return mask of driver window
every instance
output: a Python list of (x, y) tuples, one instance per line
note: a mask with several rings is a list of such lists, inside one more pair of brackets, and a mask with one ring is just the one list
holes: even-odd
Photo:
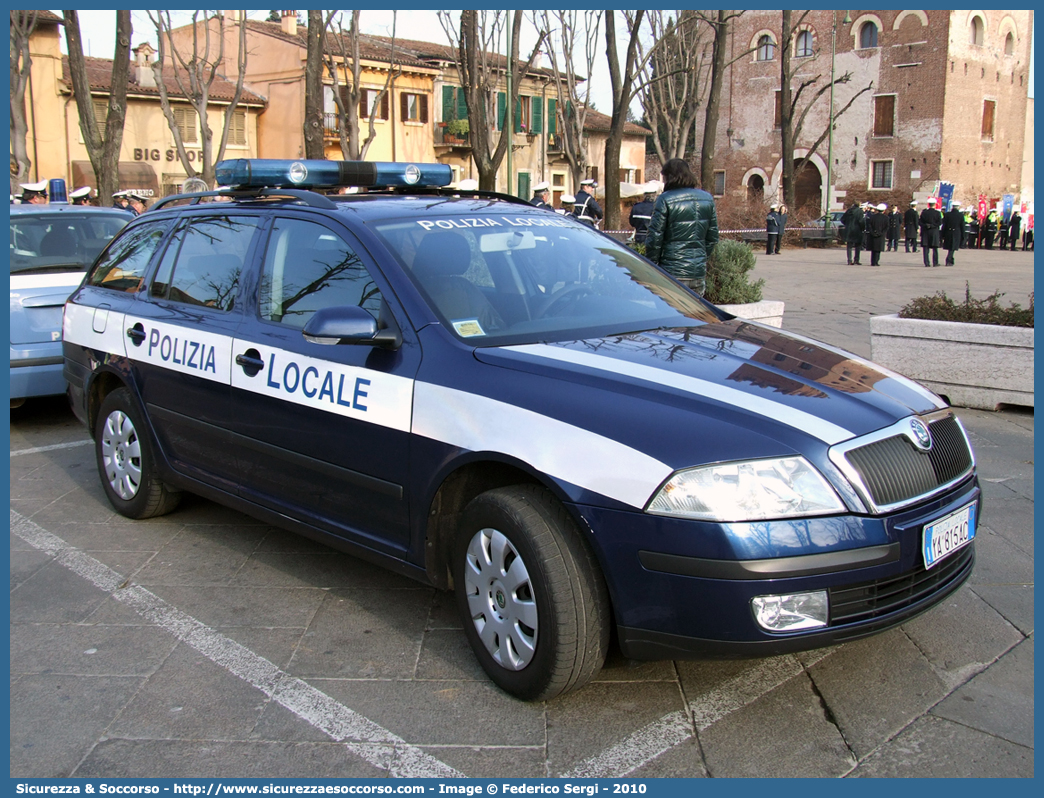
[(323, 225), (298, 219), (276, 219), (269, 241), (262, 274), (259, 300), (261, 318), (303, 330), (314, 313), (323, 308), (339, 306), (361, 306), (377, 319), (380, 311), (381, 297), (379, 289), (355, 249), (341, 237)]

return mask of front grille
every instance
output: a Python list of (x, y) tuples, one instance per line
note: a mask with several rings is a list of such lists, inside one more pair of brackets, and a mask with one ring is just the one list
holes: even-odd
[(898, 504), (928, 493), (955, 480), (968, 471), (972, 465), (972, 455), (956, 418), (948, 415), (929, 424), (933, 442), (929, 452), (920, 451), (906, 435), (899, 434), (848, 451), (845, 456), (869, 492), (875, 504), (880, 507)]
[(868, 621), (894, 612), (917, 603), (955, 582), (964, 578), (970, 568), (973, 555), (972, 546), (968, 545), (929, 570), (920, 565), (915, 570), (896, 577), (872, 581), (846, 587), (829, 589), (830, 607), (830, 627), (860, 621)]

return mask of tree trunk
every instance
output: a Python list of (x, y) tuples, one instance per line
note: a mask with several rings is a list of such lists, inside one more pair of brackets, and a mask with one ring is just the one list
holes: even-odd
[(639, 9), (632, 20), (627, 52), (623, 69), (621, 69), (617, 52), (615, 29), (615, 11), (605, 11), (607, 53), (613, 97), (613, 103), (609, 132), (606, 144), (604, 164), (604, 229), (619, 229), (621, 223), (619, 166), (624, 130), (627, 120), (627, 111), (632, 97), (638, 39), (644, 12)]
[(793, 32), (791, 24), (792, 14), (791, 10), (782, 10), (782, 33), (780, 45), (781, 57), (781, 84), (780, 89), (781, 131), (782, 183), (784, 202), (789, 207), (795, 206), (794, 163), (794, 139), (791, 78), (791, 43)]
[(83, 51), (78, 15), (75, 10), (65, 10), (64, 17), (71, 79), (79, 117), (80, 128), (96, 180), (99, 203), (103, 206), (113, 205), (112, 194), (119, 189), (119, 162), (126, 115), (126, 99), (130, 65), (129, 59), (132, 28), (130, 12), (126, 10), (116, 11), (117, 31), (111, 81), (111, 91), (108, 104), (104, 131), (99, 130), (95, 116)]
[(727, 10), (717, 10), (717, 22), (714, 26), (715, 31), (712, 58), (711, 80), (707, 102), (700, 170), (702, 188), (711, 191), (714, 183), (716, 140), (717, 127), (719, 119), (721, 94), (726, 61), (726, 51), (728, 35), (728, 25)]
[(20, 191), (19, 183), (28, 182), (31, 166), (27, 146), (28, 127), (26, 114), (25, 93), (31, 67), (31, 60), (29, 46), (29, 38), (35, 26), (36, 18), (36, 11), (19, 11), (11, 10), (10, 15), (10, 119), (11, 156), (15, 165), (15, 172), (11, 177), (11, 193), (17, 195)]
[(322, 11), (309, 9), (306, 52), (304, 142), (306, 159), (324, 159), (323, 90), (322, 78), (323, 64), (323, 26)]

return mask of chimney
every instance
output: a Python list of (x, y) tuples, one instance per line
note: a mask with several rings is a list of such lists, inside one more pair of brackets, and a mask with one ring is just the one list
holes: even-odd
[(297, 12), (294, 10), (283, 10), (281, 13), (281, 25), (283, 32), (284, 32), (290, 35), (297, 35)]
[(152, 66), (152, 57), (155, 52), (147, 40), (132, 50), (135, 57), (134, 63), (136, 76), (136, 81), (138, 85), (144, 88), (156, 88), (156, 84), (155, 77)]

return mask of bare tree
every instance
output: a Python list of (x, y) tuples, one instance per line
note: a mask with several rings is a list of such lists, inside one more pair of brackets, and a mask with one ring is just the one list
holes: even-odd
[[(374, 97), (366, 110), (368, 122), (367, 136), (361, 140), (360, 121), (360, 107), (365, 97), (361, 82), (362, 70), (360, 54), (360, 12), (355, 10), (351, 12), (349, 29), (345, 31), (343, 27), (343, 18), (338, 18), (336, 30), (328, 29), (326, 34), (328, 45), (325, 60), (326, 68), (333, 81), (333, 97), (337, 113), (337, 126), (342, 156), (345, 160), (364, 160), (371, 144), (376, 137), (376, 120), (389, 95), (390, 83), (399, 72), (395, 59), (395, 45), (397, 12), (393, 12), (392, 31), (388, 73), (383, 87)], [(325, 23), (329, 29), (334, 12), (330, 13)], [(340, 76), (343, 69), (345, 80), (343, 90), (340, 84)]]
[(703, 18), (714, 30), (712, 52), (711, 77), (707, 101), (701, 155), (701, 186), (708, 188), (713, 187), (717, 130), (724, 73), (729, 66), (750, 54), (754, 50), (748, 49), (726, 62), (726, 53), (730, 32), (730, 23), (745, 12), (741, 11), (732, 11), (719, 10), (702, 14)]
[[(798, 71), (814, 64), (820, 55), (820, 49), (815, 47), (811, 56), (802, 58), (795, 64), (792, 55), (793, 42), (809, 12), (805, 11), (793, 22), (793, 11), (782, 10), (780, 113), (781, 123), (782, 183), (784, 194), (784, 203), (791, 208), (796, 208), (796, 194), (795, 175), (805, 167), (819, 147), (828, 137), (831, 125), (864, 93), (873, 90), (873, 82), (856, 92), (842, 108), (835, 111), (822, 133), (817, 136), (798, 165), (794, 163), (795, 142), (799, 140), (809, 113), (813, 107), (830, 89), (831, 85), (847, 84), (853, 78), (850, 71), (814, 89), (823, 76), (808, 72), (798, 77)], [(803, 97), (807, 90), (807, 100), (801, 105)]]
[(303, 134), (306, 159), (324, 159), (323, 90), (323, 53), (325, 41), (325, 27), (322, 10), (308, 10), (308, 24), (306, 38), (305, 99), (304, 129)]
[(28, 154), (27, 143), (28, 124), (26, 116), (25, 93), (31, 69), (31, 60), (29, 44), (30, 37), (36, 26), (37, 12), (10, 10), (10, 130), (12, 167), (11, 174), (11, 194), (17, 193), (18, 184), (28, 180), (31, 164)]
[[(558, 94), (556, 114), (563, 152), (570, 166), (573, 186), (577, 186), (587, 173), (587, 151), (583, 136), (592, 87), (591, 77), (597, 55), (602, 11), (584, 11), (581, 19), (579, 12), (572, 10), (551, 12), (543, 11), (540, 18), (543, 29), (549, 31), (549, 54)], [(576, 44), (580, 40), (584, 45), (583, 76), (578, 75)], [(558, 31), (558, 46), (551, 38), (554, 30)], [(565, 97), (561, 94), (564, 85)], [(584, 83), (581, 94), (580, 83)]]
[[(158, 42), (157, 60), (153, 69), (161, 101), (161, 106), (173, 136), (178, 156), (189, 177), (199, 174), (208, 185), (214, 186), (214, 164), (223, 159), (234, 115), (242, 95), (247, 59), (245, 11), (238, 11), (237, 79), (233, 96), (225, 109), (219, 144), (215, 158), (212, 132), (208, 117), (211, 88), (220, 71), (226, 69), (225, 58), (226, 17), (219, 12), (208, 19), (205, 12), (194, 11), (192, 15), (191, 48), (185, 47), (182, 53), (175, 44), (169, 12), (160, 10), (147, 12), (156, 29)], [(195, 111), (200, 127), (201, 171), (197, 171), (189, 157), (167, 91), (164, 72), (167, 58), (165, 51), (169, 47), (175, 83)], [(216, 31), (212, 29), (212, 23), (216, 23)]]
[(706, 90), (705, 76), (709, 54), (705, 26), (699, 24), (700, 18), (692, 11), (677, 11), (677, 21), (664, 10), (649, 11), (648, 18), (654, 51), (646, 62), (642, 77), (644, 82), (639, 91), (646, 122), (653, 130), (652, 143), (661, 164), (672, 158), (685, 158), (691, 142), (699, 108)]
[(116, 15), (116, 40), (104, 132), (100, 130), (96, 118), (84, 56), (77, 10), (64, 10), (64, 17), (71, 81), (78, 112), (80, 128), (96, 180), (99, 202), (106, 207), (112, 205), (112, 195), (119, 187), (119, 164), (126, 114), (126, 102), (130, 64), (130, 48), (132, 29), (130, 10), (117, 10)]
[[(639, 38), (645, 11), (624, 12), (628, 30), (628, 43), (622, 68), (619, 57), (616, 36), (615, 11), (605, 11), (607, 55), (613, 101), (609, 132), (605, 147), (604, 172), (605, 202), (605, 229), (618, 229), (620, 225), (620, 198), (619, 167), (623, 136), (630, 103), (634, 95), (636, 78), (644, 65), (639, 60)], [(644, 57), (650, 58), (652, 51)]]
[[(497, 91), (501, 78), (511, 72), (511, 94), (505, 98), (507, 108), (514, 108), (519, 96), (520, 84), (528, 74), (547, 36), (547, 30), (539, 31), (538, 39), (527, 61), (523, 64), (519, 58), (519, 38), (523, 11), (510, 12), (463, 10), (460, 15), (459, 29), (455, 29), (449, 11), (438, 11), (439, 19), (455, 52), (454, 59), (469, 116), (473, 159), (479, 174), (479, 188), (485, 190), (495, 190), (496, 174), (514, 134), (506, 123), (493, 144), (497, 118)], [(499, 54), (501, 42), (510, 22), (512, 33), (512, 46), (506, 62)]]

